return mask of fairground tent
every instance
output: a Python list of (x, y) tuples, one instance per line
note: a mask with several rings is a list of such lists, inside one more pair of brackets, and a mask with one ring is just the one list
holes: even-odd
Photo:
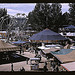
[(55, 52), (51, 51), (51, 54), (58, 59), (61, 63), (74, 62), (75, 60), (75, 49), (63, 49), (57, 52)]
[(57, 33), (52, 31), (48, 29), (46, 29), (36, 34), (32, 35), (29, 39), (30, 40), (54, 40), (52, 41), (59, 40), (66, 40), (66, 38)]
[(9, 51), (16, 51), (21, 49), (17, 46), (12, 45), (8, 43), (4, 43), (6, 42), (0, 40), (0, 52)]
[(75, 29), (75, 26), (71, 25), (67, 26), (69, 27), (65, 27), (66, 30), (66, 28), (69, 29)]
[(27, 42), (19, 40), (15, 42), (13, 42), (11, 43), (18, 44), (23, 44)]

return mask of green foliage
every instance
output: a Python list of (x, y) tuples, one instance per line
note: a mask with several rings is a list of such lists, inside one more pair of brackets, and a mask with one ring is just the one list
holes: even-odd
[(52, 26), (51, 26), (54, 31), (58, 32), (58, 29), (60, 26), (61, 25), (62, 13), (61, 9), (62, 7), (60, 3), (52, 3), (50, 10), (51, 8), (51, 14)]
[(0, 8), (0, 30), (6, 30), (8, 26), (9, 20), (10, 22), (9, 15), (7, 15), (7, 10), (4, 8)]
[(37, 3), (33, 11), (29, 13), (28, 17), (29, 19), (29, 23), (31, 23), (33, 29), (34, 29), (39, 31), (45, 29), (47, 27), (49, 20), (49, 18), (47, 21), (46, 16), (48, 18), (50, 16), (48, 16), (50, 12), (49, 13), (50, 9), (49, 10), (50, 6), (48, 3)]
[(69, 7), (70, 19), (70, 24), (75, 25), (75, 3), (69, 3), (70, 9)]
[[(28, 23), (30, 23), (33, 29), (38, 30), (39, 31), (44, 29), (47, 28), (57, 31), (59, 30), (57, 29), (60, 27), (61, 19), (62, 12), (61, 9), (61, 4), (59, 3), (52, 3), (52, 5), (51, 5), (48, 3), (37, 3), (33, 11), (29, 13), (28, 18)], [(57, 28), (55, 27), (59, 27)]]
[(71, 15), (67, 12), (65, 12), (62, 16), (62, 25), (69, 25), (69, 15)]

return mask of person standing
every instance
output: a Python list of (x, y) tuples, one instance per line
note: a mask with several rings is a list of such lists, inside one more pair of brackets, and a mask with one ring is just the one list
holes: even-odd
[(27, 65), (29, 60), (29, 59), (27, 57), (26, 62)]
[(20, 53), (21, 55), (22, 46), (20, 44)]
[(53, 62), (52, 60), (51, 63), (52, 71), (54, 71), (56, 65), (54, 56), (53, 58)]
[(20, 45), (22, 46), (22, 51), (24, 55), (24, 45)]
[(9, 60), (9, 56), (7, 54), (6, 59), (7, 60)]
[(47, 63), (45, 61), (44, 72), (47, 72), (48, 71), (47, 67)]
[(58, 65), (56, 65), (54, 69), (55, 72), (58, 72), (59, 70)]
[(42, 57), (40, 56), (42, 55), (38, 55), (38, 58), (40, 58), (40, 62), (39, 60), (40, 63)]
[(13, 63), (11, 63), (11, 71), (13, 72), (14, 71), (13, 68)]
[(24, 67), (23, 66), (21, 70), (20, 68), (20, 71), (25, 71)]

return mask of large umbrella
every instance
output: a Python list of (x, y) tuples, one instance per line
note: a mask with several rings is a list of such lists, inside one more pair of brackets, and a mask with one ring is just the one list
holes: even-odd
[(75, 29), (75, 26), (71, 25), (67, 26), (69, 27), (65, 27), (66, 30), (66, 28), (69, 29)]
[(42, 31), (36, 34), (35, 34), (28, 39), (31, 40), (55, 40), (53, 41), (58, 40), (66, 40), (66, 38), (57, 33), (52, 31), (48, 29), (46, 29)]
[(22, 48), (21, 44), (25, 44), (27, 42), (19, 40), (15, 42), (11, 42), (14, 44), (16, 44), (20, 46), (20, 55), (21, 53)]
[(15, 42), (13, 42), (11, 43), (18, 44), (23, 44), (27, 42), (19, 40)]

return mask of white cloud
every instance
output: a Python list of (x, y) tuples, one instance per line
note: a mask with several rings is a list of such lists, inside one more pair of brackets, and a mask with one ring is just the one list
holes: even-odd
[(24, 11), (17, 10), (13, 9), (7, 9), (8, 12), (12, 12), (17, 13), (15, 12), (21, 13), (22, 12), (23, 14)]
[(7, 7), (5, 8), (12, 7), (16, 7), (29, 6), (33, 6), (37, 3), (0, 3), (0, 7)]
[(62, 3), (62, 9), (63, 13), (68, 12), (70, 11), (68, 11), (69, 9), (69, 5), (68, 4), (70, 3)]
[[(37, 3), (0, 3), (0, 8), (6, 8), (8, 13), (8, 14), (13, 15), (17, 14), (18, 13), (24, 13), (28, 15), (28, 13), (32, 11), (34, 8), (36, 4)], [(68, 11), (69, 8), (68, 3), (61, 3), (62, 5), (62, 11), (63, 13), (67, 11)]]
[(26, 13), (24, 14), (28, 15), (28, 12), (18, 10), (12, 9), (7, 9), (8, 13), (8, 14), (15, 15), (18, 13)]
[(13, 15), (17, 14), (18, 13), (25, 13), (27, 16), (29, 12), (32, 11), (36, 3), (0, 3), (0, 8), (6, 8), (8, 13), (8, 14)]

